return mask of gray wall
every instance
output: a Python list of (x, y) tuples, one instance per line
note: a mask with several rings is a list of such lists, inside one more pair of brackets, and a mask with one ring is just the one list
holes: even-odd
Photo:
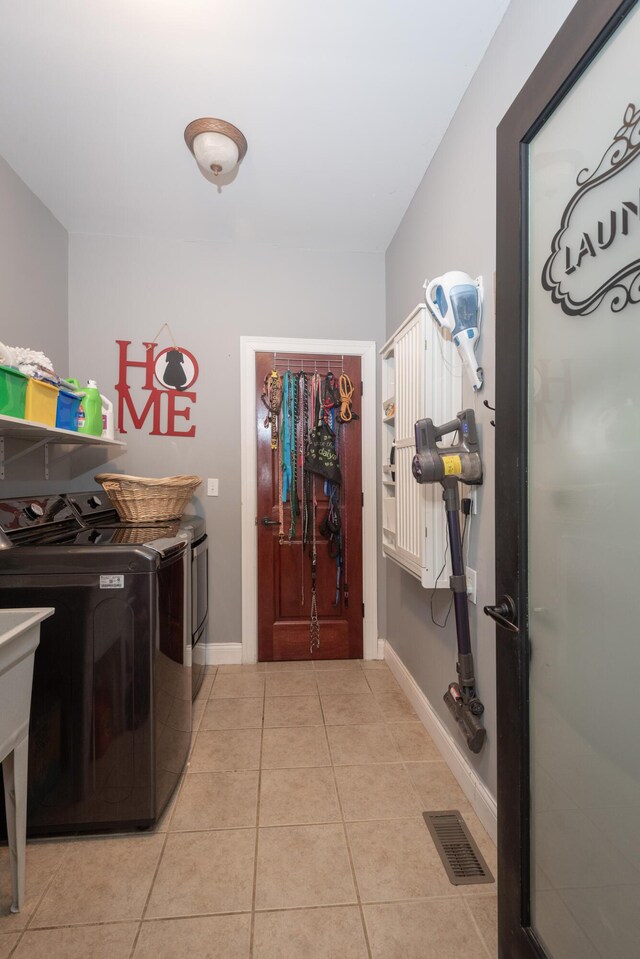
[[(128, 451), (113, 461), (113, 468), (127, 473), (160, 476), (187, 472), (220, 479), (219, 498), (208, 498), (200, 488), (198, 509), (205, 514), (211, 539), (210, 580), (212, 611), (209, 642), (237, 642), (241, 641), (240, 442), (239, 336), (243, 335), (288, 336), (375, 340), (380, 346), (384, 339), (384, 260), (382, 254), (338, 254), (257, 246), (72, 235), (70, 239), (70, 368), (79, 379), (96, 378), (102, 392), (116, 400), (117, 364), (116, 339), (132, 340), (139, 359), (141, 340), (152, 340), (163, 323), (169, 323), (177, 340), (196, 355), (201, 368), (191, 420), (198, 426), (195, 439), (148, 436), (148, 428), (127, 433)], [(93, 473), (105, 466), (94, 459), (85, 473), (74, 480), (75, 488), (92, 486)], [(165, 335), (159, 340), (162, 347), (171, 345)]]
[[(39, 199), (35, 196), (5, 161), (0, 156), (0, 341), (9, 346), (21, 346), (41, 351), (50, 358), (58, 374), (68, 375), (68, 236), (66, 231)], [(54, 485), (57, 489), (68, 476), (68, 460), (51, 466), (51, 483), (44, 482), (43, 450), (29, 454), (6, 467), (6, 478), (1, 483), (3, 496), (22, 495), (27, 481), (31, 491), (44, 491)], [(5, 452), (7, 458), (25, 447), (7, 437)]]
[[(387, 334), (391, 334), (423, 294), (422, 281), (454, 268), (485, 277), (484, 321), (478, 355), (485, 372), (485, 387), (477, 398), (465, 383), (464, 406), (476, 406), (486, 478), (478, 497), (478, 515), (472, 518), (469, 545), (469, 565), (477, 570), (477, 606), (471, 606), (471, 623), (479, 691), (486, 707), (487, 744), (478, 758), (460, 746), (494, 796), (496, 791), (495, 664), (495, 630), (480, 609), (494, 599), (494, 432), (488, 421), (494, 416), (481, 405), (485, 397), (493, 406), (495, 391), (494, 335), (494, 303), (496, 175), (496, 127), (572, 7), (574, 0), (513, 0), (386, 254)], [(429, 614), (430, 593), (422, 589), (415, 579), (387, 560), (387, 639), (414, 676), (442, 720), (458, 740), (457, 731), (441, 699), (449, 681), (455, 679), (455, 626), (453, 612), (445, 631), (432, 626)], [(447, 591), (438, 592), (434, 606), (441, 614), (450, 599)]]
[(0, 341), (10, 346), (17, 345), (40, 350), (50, 357), (59, 373), (66, 375), (68, 358), (67, 293), (67, 263), (68, 233), (4, 160), (0, 157)]

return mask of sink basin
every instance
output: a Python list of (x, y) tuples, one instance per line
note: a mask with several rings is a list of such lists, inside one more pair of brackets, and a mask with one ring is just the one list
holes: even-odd
[(8, 835), (13, 892), (12, 912), (18, 912), (22, 905), (24, 894), (24, 869), (26, 838), (26, 810), (28, 735), (34, 655), (39, 642), (40, 623), (55, 612), (54, 608), (34, 608), (0, 610), (0, 758), (3, 768)]

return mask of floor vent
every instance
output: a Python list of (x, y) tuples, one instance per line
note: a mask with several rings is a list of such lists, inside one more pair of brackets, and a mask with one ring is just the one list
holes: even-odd
[(423, 817), (436, 846), (451, 883), (457, 885), (480, 883), (493, 883), (494, 879), (473, 838), (460, 812), (456, 810), (443, 810), (445, 811), (424, 812)]

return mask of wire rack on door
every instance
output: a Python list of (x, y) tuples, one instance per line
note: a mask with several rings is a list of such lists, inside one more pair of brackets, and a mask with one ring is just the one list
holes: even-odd
[(309, 373), (320, 372), (327, 372), (333, 368), (344, 372), (344, 354), (321, 354), (314, 356), (297, 357), (292, 355), (273, 352), (273, 369), (280, 373), (287, 371), (296, 372), (300, 371)]

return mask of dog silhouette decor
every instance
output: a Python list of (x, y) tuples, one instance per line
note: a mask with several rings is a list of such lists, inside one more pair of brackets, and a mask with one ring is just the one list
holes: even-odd
[(184, 359), (183, 353), (176, 349), (168, 351), (166, 355), (166, 365), (163, 377), (163, 381), (166, 386), (172, 387), (180, 391), (184, 390), (187, 382), (187, 377), (183, 367)]

